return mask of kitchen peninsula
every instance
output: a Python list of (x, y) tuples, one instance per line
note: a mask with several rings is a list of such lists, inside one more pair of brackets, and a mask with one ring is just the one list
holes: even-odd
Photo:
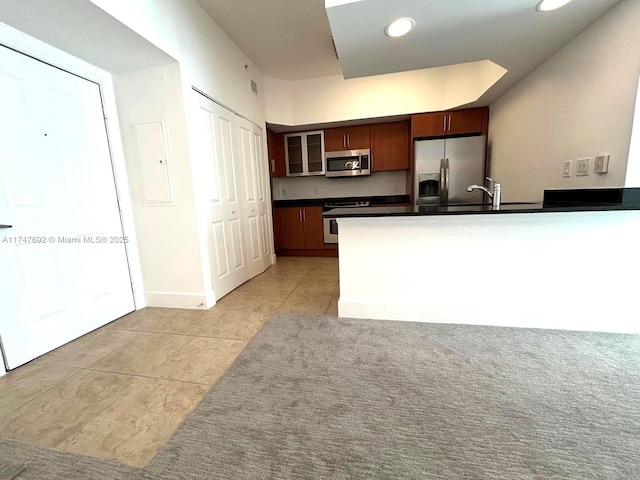
[(546, 192), (543, 204), (504, 204), (498, 211), (489, 205), (435, 207), (378, 207), (355, 209), (336, 209), (324, 213), (324, 217), (337, 218), (339, 233), (340, 293), (338, 308), (341, 317), (599, 331), (640, 333), (637, 274), (640, 270), (640, 189), (559, 190)]

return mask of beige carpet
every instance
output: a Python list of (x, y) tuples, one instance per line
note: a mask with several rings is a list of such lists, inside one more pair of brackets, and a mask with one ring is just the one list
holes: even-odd
[(640, 477), (640, 336), (490, 327), (355, 320), (280, 314), (273, 317), (147, 468), (148, 478), (189, 479), (515, 479), (592, 478), (627, 479)]
[(0, 441), (0, 460), (30, 466), (20, 478), (76, 479), (82, 478), (134, 479), (606, 479), (640, 479), (640, 336), (490, 327), (340, 319), (333, 317), (277, 314), (265, 326), (146, 468), (139, 470), (111, 462)]

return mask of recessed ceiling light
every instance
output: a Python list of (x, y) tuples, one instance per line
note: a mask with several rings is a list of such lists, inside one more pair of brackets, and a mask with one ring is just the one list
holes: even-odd
[(390, 37), (400, 37), (407, 34), (415, 25), (415, 21), (410, 18), (405, 17), (392, 21), (385, 29), (385, 34)]
[(559, 8), (565, 5), (572, 0), (543, 0), (538, 4), (537, 9), (538, 11), (543, 12), (554, 10)]

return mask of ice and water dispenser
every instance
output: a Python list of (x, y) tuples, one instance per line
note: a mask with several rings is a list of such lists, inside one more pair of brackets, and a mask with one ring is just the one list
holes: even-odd
[(440, 183), (441, 177), (440, 173), (426, 173), (418, 175), (418, 204), (438, 203), (440, 195)]

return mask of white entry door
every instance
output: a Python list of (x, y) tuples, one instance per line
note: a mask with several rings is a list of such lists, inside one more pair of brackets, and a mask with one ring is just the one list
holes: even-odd
[(197, 98), (198, 114), (196, 137), (198, 144), (197, 158), (205, 173), (200, 180), (206, 193), (208, 224), (207, 232), (211, 273), (216, 301), (250, 278), (250, 272), (246, 261), (245, 244), (243, 240), (245, 228), (242, 219), (242, 181), (242, 164), (238, 161), (237, 116), (228, 110), (221, 107), (202, 95), (194, 93)]
[(6, 367), (12, 369), (134, 310), (133, 298), (107, 137), (98, 85), (0, 46), (0, 223), (13, 227), (0, 229), (0, 303), (2, 307), (0, 318), (0, 336)]

